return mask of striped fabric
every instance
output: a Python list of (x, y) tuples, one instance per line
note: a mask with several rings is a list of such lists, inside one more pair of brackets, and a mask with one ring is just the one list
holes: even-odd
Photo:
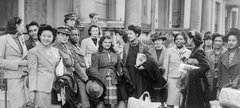
[(106, 87), (106, 96), (104, 98), (104, 104), (117, 104), (117, 86), (111, 83), (113, 82), (110, 80), (112, 80), (111, 76), (107, 76), (106, 79), (107, 84)]

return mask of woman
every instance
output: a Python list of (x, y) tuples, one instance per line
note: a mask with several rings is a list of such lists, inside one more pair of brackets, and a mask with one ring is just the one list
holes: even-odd
[(203, 42), (202, 39), (200, 32), (193, 31), (189, 33), (189, 42), (193, 47), (192, 53), (191, 54), (189, 58), (184, 62), (193, 65), (195, 65), (200, 68), (196, 69), (188, 70), (186, 74), (185, 81), (185, 87), (182, 92), (183, 96), (183, 100), (181, 106), (181, 108), (209, 108), (210, 106), (208, 98), (209, 92), (208, 83), (206, 75), (206, 73), (210, 68), (207, 61), (203, 48), (201, 46)]
[[(120, 58), (117, 54), (113, 48), (113, 45), (110, 37), (108, 36), (102, 36), (100, 39), (99, 43), (99, 47), (98, 52), (94, 53), (92, 56), (92, 64), (90, 68), (89, 75), (99, 79), (102, 81), (107, 88), (111, 87), (112, 89), (112, 94), (108, 94), (106, 91), (105, 95), (104, 100), (100, 102), (97, 106), (97, 108), (98, 108), (112, 107), (117, 104), (117, 80), (118, 74), (117, 76), (117, 71), (119, 71), (120, 65)], [(111, 83), (109, 86), (109, 82), (107, 80), (108, 77), (112, 78), (111, 79)], [(115, 97), (113, 98), (108, 98), (110, 97)]]
[(218, 65), (219, 58), (227, 49), (223, 47), (223, 36), (217, 33), (214, 33), (212, 36), (213, 46), (213, 50), (209, 52), (206, 53), (206, 56), (209, 63), (210, 69), (207, 74), (207, 77), (210, 85), (209, 89), (210, 87), (210, 99), (212, 100), (216, 100), (217, 96), (217, 89), (216, 85), (217, 81)]
[[(152, 91), (152, 83), (153, 79), (155, 82), (160, 75), (157, 64), (154, 60), (148, 47), (141, 43), (138, 38), (139, 38), (140, 35), (142, 30), (141, 27), (132, 25), (128, 26), (128, 34), (129, 42), (124, 45), (123, 50), (123, 64), (126, 68), (130, 77), (131, 80), (136, 89), (134, 91), (133, 89), (128, 91), (129, 96), (131, 96), (137, 98), (138, 98), (146, 91), (150, 92), (151, 95)], [(137, 65), (137, 56), (140, 54), (145, 55), (146, 61), (140, 65)]]
[(87, 67), (91, 66), (91, 55), (96, 52), (97, 52), (98, 48), (98, 43), (100, 35), (100, 29), (99, 27), (95, 25), (91, 25), (88, 30), (89, 37), (83, 40), (82, 39), (81, 46), (82, 51), (83, 49), (84, 55), (87, 59), (86, 61)]
[(218, 76), (218, 83), (217, 85), (220, 89), (228, 84), (232, 84), (234, 88), (235, 87), (236, 87), (240, 84), (238, 80), (239, 80), (240, 76), (240, 71), (239, 73), (240, 67), (240, 57), (239, 40), (240, 33), (239, 29), (235, 28), (232, 28), (226, 33), (228, 46), (229, 46), (227, 51), (224, 53), (222, 55), (219, 59), (219, 64), (218, 71), (219, 69)]
[(7, 79), (7, 84), (8, 98), (10, 103), (10, 107), (14, 108), (18, 107), (22, 107), (23, 105), (27, 100), (28, 89), (27, 88), (25, 82), (27, 78), (27, 62), (26, 58), (27, 54), (27, 48), (24, 41), (24, 37), (23, 33), (24, 33), (23, 21), (21, 18), (17, 17), (13, 17), (12, 19), (7, 22), (6, 31), (6, 35), (0, 36), (0, 68), (1, 70), (4, 74), (3, 78)]
[[(88, 80), (88, 76), (86, 74), (84, 70), (83, 72), (80, 66), (79, 62), (77, 62), (74, 54), (72, 49), (69, 47), (68, 43), (69, 37), (71, 34), (71, 32), (69, 28), (67, 27), (58, 27), (57, 40), (53, 45), (56, 48), (60, 51), (60, 55), (62, 59), (63, 57), (63, 63), (65, 67), (66, 70), (64, 74), (66, 74), (71, 75), (74, 79), (75, 81), (73, 82), (77, 82), (80, 83), (81, 81), (86, 82)], [(89, 102), (85, 102), (82, 100), (88, 99), (88, 97), (84, 97), (85, 99), (82, 98), (81, 100), (82, 104), (82, 108), (89, 107), (91, 107), (90, 106)], [(80, 104), (80, 99), (76, 98), (72, 98), (75, 99), (76, 99), (74, 105), (72, 106), (76, 106)], [(78, 88), (76, 89), (82, 90), (79, 92), (82, 92), (86, 89), (81, 89), (85, 87), (81, 87), (86, 85), (82, 85)], [(70, 108), (69, 104), (67, 104), (63, 106), (69, 108)], [(76, 93), (78, 96), (78, 97), (82, 96), (80, 94)], [(84, 95), (83, 93), (82, 95)]]
[(168, 94), (166, 104), (167, 104), (167, 108), (172, 108), (176, 105), (180, 105), (180, 98), (181, 94), (180, 92), (180, 88), (177, 86), (178, 82), (183, 75), (181, 74), (184, 74), (179, 71), (179, 67), (180, 63), (185, 61), (190, 56), (191, 52), (191, 51), (186, 48), (185, 45), (187, 41), (187, 37), (184, 32), (181, 32), (174, 34), (174, 40), (175, 46), (169, 48), (167, 53), (168, 53), (165, 57), (164, 63), (163, 65), (166, 70), (165, 75), (164, 73), (164, 78), (167, 79), (168, 83), (167, 90), (168, 88)]
[(119, 53), (121, 58), (122, 58), (123, 50), (123, 46), (126, 42), (127, 44), (128, 39), (127, 34), (125, 31), (121, 30), (116, 30), (115, 33), (116, 40), (115, 38), (116, 44), (115, 42), (114, 49), (115, 49), (117, 53)]
[(31, 49), (28, 54), (28, 58), (29, 78), (29, 83), (30, 101), (34, 102), (36, 103), (38, 107), (49, 108), (61, 108), (61, 106), (59, 105), (55, 105), (51, 104), (51, 92), (53, 85), (54, 80), (56, 79), (55, 72), (56, 67), (59, 62), (60, 58), (59, 51), (55, 48), (50, 45), (54, 42), (54, 41), (56, 37), (56, 29), (53, 28), (49, 25), (41, 25), (39, 29), (38, 35), (38, 39), (40, 43), (40, 44)]

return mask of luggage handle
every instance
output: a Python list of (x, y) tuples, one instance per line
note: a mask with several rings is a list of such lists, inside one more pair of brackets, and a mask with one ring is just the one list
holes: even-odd
[[(142, 100), (147, 102), (151, 102), (151, 100), (149, 92), (145, 91), (140, 97), (139, 100)], [(145, 98), (144, 100), (144, 96), (146, 96)]]

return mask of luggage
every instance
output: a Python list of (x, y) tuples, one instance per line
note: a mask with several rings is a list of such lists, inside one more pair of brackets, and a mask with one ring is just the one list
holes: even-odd
[[(128, 103), (127, 108), (161, 108), (161, 106), (162, 106), (160, 102), (151, 102), (151, 100), (150, 96), (148, 92), (144, 92), (139, 99), (133, 98), (135, 97), (131, 97), (128, 99)], [(146, 96), (144, 100), (144, 98), (145, 94)]]
[(231, 88), (222, 88), (219, 95), (219, 101), (221, 105), (235, 108), (240, 108), (240, 90), (235, 89)]

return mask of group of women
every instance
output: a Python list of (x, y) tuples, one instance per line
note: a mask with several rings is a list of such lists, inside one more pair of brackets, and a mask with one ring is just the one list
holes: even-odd
[[(235, 28), (229, 30), (226, 34), (228, 49), (224, 52), (222, 47), (223, 41), (223, 37), (215, 34), (213, 40), (214, 44), (213, 51), (209, 53), (202, 48), (203, 40), (200, 32), (192, 31), (187, 33), (183, 32), (174, 33), (174, 46), (167, 49), (164, 44), (167, 38), (160, 33), (156, 33), (151, 36), (151, 40), (153, 41), (153, 45), (145, 45), (138, 39), (142, 31), (141, 27), (132, 25), (128, 26), (127, 32), (120, 30), (115, 32), (117, 37), (114, 43), (112, 36), (100, 36), (100, 27), (95, 25), (91, 25), (88, 30), (89, 37), (81, 41), (81, 45), (78, 47), (79, 37), (79, 30), (66, 27), (59, 27), (57, 30), (49, 25), (41, 25), (37, 34), (38, 40), (40, 43), (29, 51), (27, 57), (27, 62), (29, 78), (29, 100), (35, 103), (40, 107), (56, 108), (61, 107), (79, 107), (114, 108), (125, 108), (129, 97), (139, 98), (145, 91), (149, 91), (153, 101), (162, 103), (162, 105), (166, 104), (168, 108), (173, 108), (176, 104), (183, 108), (210, 108), (210, 99), (216, 99), (216, 95), (214, 87), (219, 90), (227, 84), (238, 87), (240, 78), (240, 74), (239, 70), (240, 64), (240, 54), (238, 38), (240, 35), (240, 31)], [(74, 95), (59, 91), (56, 85), (56, 79), (59, 79), (56, 74), (56, 69), (62, 62), (64, 66), (64, 77), (60, 76), (62, 80), (57, 81), (68, 80), (67, 76), (75, 80), (70, 83), (74, 86), (69, 86), (68, 91), (71, 89)], [(91, 94), (85, 90), (86, 85), (91, 79), (88, 77), (93, 77), (102, 83), (104, 89), (98, 101), (92, 100)], [(62, 95), (66, 95), (66, 97), (61, 97), (62, 104), (53, 104), (53, 89)], [(178, 70), (181, 63), (197, 66), (199, 68), (189, 69), (185, 72)], [(159, 79), (165, 79), (167, 83), (157, 88), (168, 90), (168, 92), (154, 89), (156, 83), (161, 83)], [(136, 65), (141, 54), (145, 55), (141, 57), (146, 60), (139, 65)], [(192, 50), (189, 50), (185, 45), (191, 46)], [(59, 95), (57, 95), (58, 99), (59, 102)], [(78, 91), (75, 90), (76, 86)], [(125, 86), (120, 86), (122, 84)]]

